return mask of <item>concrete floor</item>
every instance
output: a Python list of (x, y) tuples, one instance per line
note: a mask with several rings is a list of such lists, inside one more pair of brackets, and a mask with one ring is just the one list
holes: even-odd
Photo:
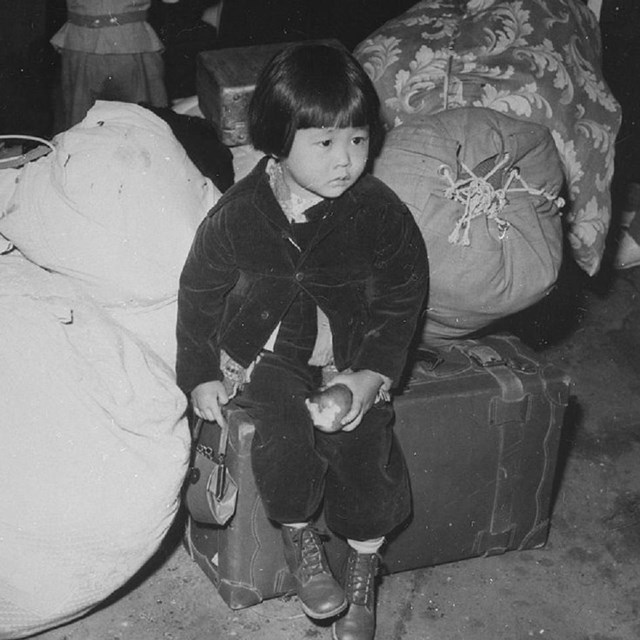
[[(574, 380), (573, 395), (565, 425), (558, 476), (558, 487), (548, 544), (542, 549), (510, 552), (499, 556), (472, 559), (384, 577), (379, 592), (377, 640), (523, 640), (535, 637), (548, 640), (637, 640), (640, 636), (640, 358), (640, 268), (590, 279), (574, 270), (564, 276), (557, 291), (513, 327), (545, 356), (565, 369)], [(329, 639), (329, 626), (315, 624), (302, 614), (295, 598), (272, 599), (249, 609), (231, 611), (177, 540), (167, 546), (153, 571), (142, 576), (105, 606), (81, 620), (37, 636), (38, 640), (258, 640)]]

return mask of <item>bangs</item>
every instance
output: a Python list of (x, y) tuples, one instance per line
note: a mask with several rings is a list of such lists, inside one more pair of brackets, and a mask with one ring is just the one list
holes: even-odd
[(298, 96), (300, 100), (295, 116), (295, 128), (299, 129), (314, 128), (328, 128), (367, 127), (372, 119), (368, 109), (368, 105), (361, 92), (350, 86), (338, 91), (334, 84), (329, 91), (315, 84), (310, 94)]
[[(368, 126), (377, 113), (377, 98), (367, 79), (363, 82), (363, 73), (354, 61), (344, 52), (329, 48), (301, 51), (303, 63), (295, 70), (296, 77), (291, 86), (293, 102), (296, 106), (294, 116), (296, 128), (353, 127)], [(372, 107), (376, 110), (371, 112)]]

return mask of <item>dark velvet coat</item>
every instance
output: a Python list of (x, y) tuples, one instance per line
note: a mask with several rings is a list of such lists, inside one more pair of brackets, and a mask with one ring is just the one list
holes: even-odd
[(306, 213), (322, 218), (315, 236), (303, 251), (297, 247), (288, 221), (270, 187), (265, 157), (250, 174), (227, 191), (199, 226), (181, 275), (178, 302), (177, 340), (177, 382), (186, 394), (202, 382), (222, 379), (218, 358), (221, 347), (241, 365), (246, 367), (255, 359), (298, 293), (303, 289), (328, 316), (332, 332), (335, 364), (341, 370), (347, 367), (374, 370), (398, 382), (428, 289), (428, 268), (425, 244), (413, 217), (393, 191), (376, 178), (366, 174), (340, 198), (323, 200)]

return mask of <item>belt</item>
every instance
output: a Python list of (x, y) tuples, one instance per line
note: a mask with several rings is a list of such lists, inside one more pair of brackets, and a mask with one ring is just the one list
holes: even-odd
[(136, 22), (141, 22), (147, 19), (147, 10), (138, 10), (140, 11), (102, 15), (89, 15), (69, 12), (66, 19), (72, 24), (79, 26), (93, 28), (99, 28), (120, 26), (124, 24)]

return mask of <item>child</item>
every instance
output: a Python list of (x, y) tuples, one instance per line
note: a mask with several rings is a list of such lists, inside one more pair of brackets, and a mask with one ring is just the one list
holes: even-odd
[[(183, 270), (179, 290), (177, 375), (180, 386), (190, 396), (195, 414), (208, 420), (223, 420), (221, 409), (236, 390), (235, 404), (245, 409), (255, 423), (251, 465), (267, 515), (282, 527), (285, 557), (294, 576), (302, 608), (310, 617), (324, 619), (347, 613), (335, 621), (332, 632), (337, 640), (373, 639), (375, 624), (374, 580), (383, 538), (409, 516), (411, 506), (407, 473), (403, 457), (392, 431), (393, 411), (386, 391), (399, 380), (427, 290), (428, 278), (426, 248), (411, 214), (390, 189), (364, 171), (382, 138), (378, 98), (368, 76), (346, 50), (315, 44), (290, 45), (272, 59), (259, 77), (249, 112), (249, 130), (254, 147), (267, 154), (251, 173), (227, 191), (200, 226)], [(354, 399), (338, 433), (315, 430), (304, 400), (321, 384), (322, 367), (333, 363), (339, 372), (329, 384), (345, 384)], [(332, 577), (323, 552), (320, 534), (311, 524), (322, 504), (328, 528), (348, 540), (350, 548), (344, 588)]]
[[(152, 0), (67, 0), (67, 21), (51, 40), (52, 45), (61, 53), (61, 75), (62, 113), (57, 115), (56, 130), (65, 130), (81, 121), (97, 99), (114, 100), (137, 103), (144, 102), (156, 107), (169, 106), (164, 78), (163, 46), (159, 38), (147, 21), (147, 13)], [(163, 2), (175, 2), (178, 0), (163, 0)]]

